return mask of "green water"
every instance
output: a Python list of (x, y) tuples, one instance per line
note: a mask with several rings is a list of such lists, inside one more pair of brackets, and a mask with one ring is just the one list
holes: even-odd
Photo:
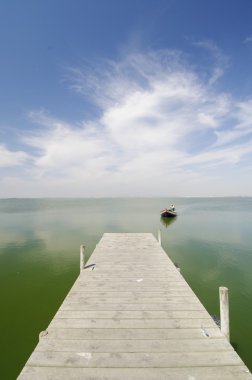
[[(192, 198), (164, 199), (81, 199), (74, 200), (58, 199), (40, 199), (28, 200), (20, 199), (0, 200), (0, 275), (1, 297), (0, 330), (1, 335), (0, 378), (6, 380), (12, 380), (16, 378), (37, 343), (39, 333), (46, 328), (79, 273), (79, 247), (83, 242), (86, 246), (89, 256), (104, 232), (153, 232), (157, 237), (157, 231), (161, 227), (163, 247), (170, 257), (180, 268), (183, 275), (210, 313), (218, 315), (218, 286), (225, 286), (229, 287), (231, 328), (231, 342), (248, 367), (252, 370), (252, 331), (251, 327), (252, 313), (252, 230), (252, 198)], [(174, 202), (180, 215), (168, 225), (162, 224), (159, 211)]]

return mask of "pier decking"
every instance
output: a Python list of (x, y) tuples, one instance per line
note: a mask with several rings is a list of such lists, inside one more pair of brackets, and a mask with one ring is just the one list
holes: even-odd
[(210, 316), (152, 234), (146, 233), (132, 234), (104, 234), (101, 240), (55, 316), (45, 332), (40, 335), (40, 340), (17, 380), (174, 380), (252, 380), (252, 376), (240, 358), (215, 324)]

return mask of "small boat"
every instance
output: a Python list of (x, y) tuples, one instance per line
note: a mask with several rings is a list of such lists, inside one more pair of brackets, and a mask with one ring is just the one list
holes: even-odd
[(161, 217), (175, 217), (177, 216), (177, 212), (176, 212), (174, 208), (174, 210), (170, 209), (165, 209), (161, 211)]

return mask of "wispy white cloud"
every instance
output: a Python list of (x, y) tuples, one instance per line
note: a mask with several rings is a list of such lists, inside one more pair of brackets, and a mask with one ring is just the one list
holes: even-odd
[(229, 123), (228, 128), (223, 128), (222, 130), (216, 131), (217, 140), (216, 145), (223, 145), (240, 142), (240, 145), (243, 146), (244, 144), (244, 138), (251, 140), (252, 138), (252, 100), (247, 100), (243, 102), (238, 101), (238, 102), (233, 101), (233, 105), (231, 113), (231, 117), (234, 119)]
[(212, 65), (208, 67), (211, 68), (211, 73), (208, 79), (209, 86), (210, 85), (212, 85), (220, 79), (223, 75), (229, 66), (230, 64), (230, 60), (222, 51), (213, 41), (206, 40), (202, 40), (202, 41), (195, 42), (194, 45), (198, 47), (198, 48), (205, 49), (210, 55), (208, 59), (211, 58), (213, 63), (212, 64)]
[(3, 145), (0, 145), (0, 167), (4, 167), (19, 166), (25, 163), (26, 162), (28, 158), (28, 154), (22, 151), (14, 151), (10, 150)]
[[(71, 88), (92, 100), (98, 109), (100, 116), (90, 120), (85, 120), (72, 124), (51, 116), (43, 110), (30, 112), (29, 119), (39, 127), (23, 137), (22, 142), (33, 150), (32, 163), (28, 169), (29, 179), (21, 187), (31, 193), (53, 196), (68, 196), (164, 195), (167, 191), (175, 195), (187, 195), (212, 194), (214, 186), (209, 191), (209, 183), (219, 177), (223, 182), (227, 167), (233, 170), (252, 154), (251, 111), (252, 100), (238, 101), (230, 94), (218, 91), (214, 84), (221, 78), (227, 65), (224, 56), (216, 46), (208, 42), (197, 44), (212, 53), (215, 59), (207, 81), (202, 79), (179, 51), (154, 51), (130, 54), (118, 61), (102, 61), (91, 66), (70, 70)], [(16, 152), (15, 156), (20, 165), (24, 163), (28, 156), (23, 152)]]
[(244, 43), (251, 43), (252, 41), (252, 36), (249, 36), (244, 39)]

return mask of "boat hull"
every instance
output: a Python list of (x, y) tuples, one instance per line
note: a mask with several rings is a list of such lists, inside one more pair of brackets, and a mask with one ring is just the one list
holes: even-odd
[(161, 213), (161, 217), (176, 217), (177, 215), (177, 213), (172, 211), (165, 211)]

